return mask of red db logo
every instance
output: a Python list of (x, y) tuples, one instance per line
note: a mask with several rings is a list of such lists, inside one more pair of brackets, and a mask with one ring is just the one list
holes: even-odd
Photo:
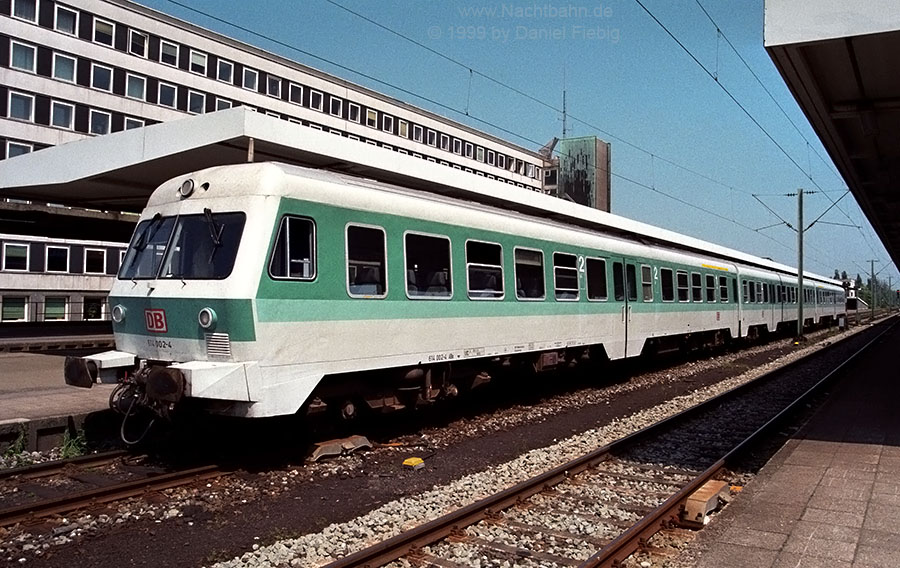
[(167, 333), (167, 327), (165, 311), (161, 309), (147, 309), (145, 312), (146, 330), (154, 333)]

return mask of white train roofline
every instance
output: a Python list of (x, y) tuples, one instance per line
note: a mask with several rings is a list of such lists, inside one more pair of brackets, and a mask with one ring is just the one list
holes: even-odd
[[(640, 240), (694, 254), (718, 259), (796, 277), (797, 271), (793, 267), (616, 215), (539, 193), (511, 186), (505, 183), (464, 173), (408, 156), (396, 154), (397, 159), (409, 160), (410, 172), (421, 174), (422, 183), (412, 187), (392, 184), (342, 173), (275, 162), (265, 162), (208, 168), (176, 177), (157, 188), (148, 202), (149, 209), (178, 201), (176, 190), (183, 180), (217, 174), (223, 171), (238, 169), (251, 172), (248, 177), (268, 177), (271, 181), (263, 191), (268, 194), (283, 196), (293, 195), (291, 189), (277, 182), (277, 175), (289, 175), (330, 183), (355, 186), (473, 208), (479, 204), (496, 213), (499, 207), (532, 216), (532, 220), (554, 221), (563, 227), (587, 229), (622, 238), (628, 241)], [(805, 270), (803, 278), (840, 287), (840, 282)], [(246, 195), (259, 194), (258, 188), (247, 188)], [(460, 185), (447, 185), (455, 180)], [(460, 197), (472, 202), (459, 201)]]

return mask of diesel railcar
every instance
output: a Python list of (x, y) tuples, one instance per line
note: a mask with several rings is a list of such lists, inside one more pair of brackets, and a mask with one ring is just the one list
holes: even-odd
[(165, 416), (185, 405), (195, 411), (246, 417), (263, 417), (337, 409), (345, 417), (353, 416), (361, 404), (376, 409), (395, 409), (448, 395), (490, 379), (495, 370), (519, 364), (541, 371), (593, 359), (615, 359), (698, 344), (716, 343), (796, 324), (799, 293), (804, 295), (809, 324), (835, 319), (844, 310), (844, 291), (835, 280), (807, 274), (804, 289), (798, 291), (796, 270), (710, 245), (716, 254), (654, 239), (628, 236), (342, 174), (274, 163), (258, 163), (210, 168), (166, 182), (150, 196), (109, 296), (117, 350), (66, 361), (65, 382), (79, 386), (120, 381), (122, 399)]

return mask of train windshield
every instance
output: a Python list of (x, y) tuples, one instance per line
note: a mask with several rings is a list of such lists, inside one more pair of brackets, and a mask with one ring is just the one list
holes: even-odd
[(243, 212), (217, 213), (205, 209), (203, 214), (199, 214), (164, 217), (158, 214), (154, 217), (139, 224), (119, 272), (118, 279), (150, 279), (159, 278), (182, 279), (223, 279), (231, 274), (246, 218)]

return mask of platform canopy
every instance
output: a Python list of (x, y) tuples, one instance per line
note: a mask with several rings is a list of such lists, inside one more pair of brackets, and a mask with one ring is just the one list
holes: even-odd
[(115, 211), (141, 211), (154, 188), (168, 179), (207, 167), (253, 161), (277, 161), (332, 169), (399, 182), (404, 178), (389, 171), (400, 154), (368, 145), (363, 153), (357, 150), (361, 143), (349, 144), (346, 138), (261, 114), (242, 107), (165, 122), (146, 127), (80, 140), (9, 159), (0, 162), (0, 197), (4, 197)]
[(895, 0), (765, 0), (765, 46), (776, 66), (895, 263), (900, 267), (900, 71), (900, 10)]

